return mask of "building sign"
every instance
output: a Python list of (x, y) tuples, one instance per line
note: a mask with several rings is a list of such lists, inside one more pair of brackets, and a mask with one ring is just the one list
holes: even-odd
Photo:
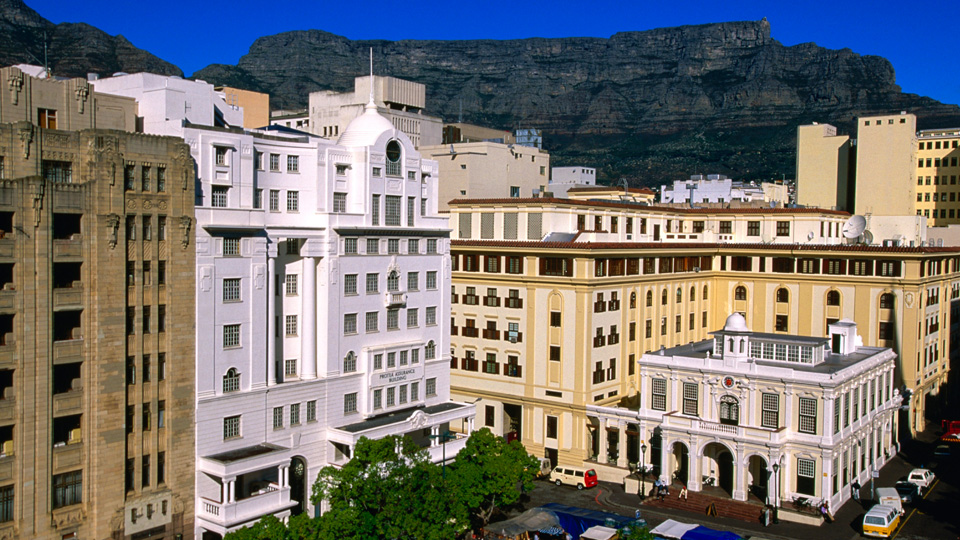
[(422, 367), (410, 367), (375, 373), (371, 377), (371, 386), (386, 386), (396, 384), (401, 384), (410, 381), (422, 379)]

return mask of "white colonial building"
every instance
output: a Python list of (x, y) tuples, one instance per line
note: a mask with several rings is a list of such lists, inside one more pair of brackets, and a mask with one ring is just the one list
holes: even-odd
[(742, 315), (735, 313), (728, 317), (723, 329), (712, 333), (714, 339), (644, 354), (638, 362), (638, 409), (588, 406), (588, 412), (602, 428), (595, 431), (594, 443), (599, 454), (607, 455), (607, 440), (624, 441), (625, 437), (610, 436), (624, 430), (637, 430), (649, 448), (645, 462), (657, 476), (682, 482), (695, 492), (707, 484), (717, 484), (738, 500), (746, 500), (750, 493), (773, 504), (804, 497), (815, 503), (825, 500), (835, 509), (850, 497), (850, 484), (857, 479), (862, 485), (897, 452), (896, 413), (902, 399), (894, 388), (895, 354), (890, 349), (860, 346), (854, 322), (845, 319), (830, 325), (826, 338), (750, 332)]
[[(259, 131), (188, 126), (183, 133), (197, 163), (197, 510), (197, 538), (215, 538), (270, 514), (283, 518), (297, 512), (319, 512), (307, 499), (321, 467), (346, 463), (359, 439), (406, 433), (428, 450), (435, 461), (456, 456), (472, 426), (474, 406), (449, 401), (450, 271), (448, 218), (437, 216), (437, 162), (421, 158), (407, 136), (379, 114), (372, 103), (341, 132), (338, 142), (276, 128)], [(451, 427), (460, 433), (449, 441)]]

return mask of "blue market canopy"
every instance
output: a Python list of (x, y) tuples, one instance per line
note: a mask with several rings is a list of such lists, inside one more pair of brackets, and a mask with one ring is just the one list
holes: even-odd
[(549, 503), (539, 507), (555, 514), (559, 520), (561, 527), (575, 538), (579, 538), (585, 531), (596, 525), (602, 525), (617, 529), (627, 527), (636, 522), (632, 519), (615, 514), (568, 506), (556, 503)]
[(740, 536), (734, 533), (727, 531), (721, 531), (712, 529), (702, 526), (697, 526), (697, 527), (685, 533), (681, 538), (681, 540), (741, 540)]

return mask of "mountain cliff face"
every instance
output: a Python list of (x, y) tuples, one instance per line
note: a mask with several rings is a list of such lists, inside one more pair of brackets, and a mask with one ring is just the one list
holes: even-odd
[(308, 93), (319, 89), (352, 90), (353, 78), (367, 71), (368, 48), (374, 48), (375, 71), (426, 84), (428, 112), (454, 122), (461, 109), (464, 121), (500, 128), (541, 127), (555, 164), (597, 165), (601, 178), (627, 177), (635, 185), (650, 185), (696, 173), (724, 173), (746, 179), (793, 177), (796, 125), (812, 121), (831, 122), (850, 130), (854, 116), (903, 110), (918, 114), (922, 127), (960, 125), (960, 108), (900, 91), (888, 60), (808, 44), (786, 47), (771, 38), (769, 22), (762, 20), (619, 33), (608, 39), (593, 38), (451, 41), (354, 41), (318, 30), (283, 33), (258, 39), (236, 66), (213, 65), (193, 74), (202, 79), (270, 91), (274, 108), (306, 107)]
[(177, 67), (135, 47), (122, 36), (111, 36), (98, 29), (84, 23), (63, 23), (55, 25), (42, 17), (20, 0), (0, 0), (0, 66), (23, 63), (42, 65), (44, 58), (44, 34), (46, 33), (47, 57), (51, 71), (54, 75), (84, 77), (91, 72), (107, 75), (120, 71), (131, 72), (147, 71), (168, 75), (182, 75), (182, 71)]
[[(843, 131), (852, 132), (854, 116), (904, 110), (917, 114), (921, 128), (960, 126), (960, 108), (899, 90), (891, 63), (880, 57), (858, 55), (849, 50), (829, 50), (810, 43), (787, 47), (774, 40), (767, 20), (618, 33), (610, 38), (579, 38), (449, 41), (354, 41), (319, 30), (289, 32), (257, 39), (237, 65), (211, 65), (193, 74), (208, 82), (270, 93), (273, 108), (306, 108), (309, 93), (318, 90), (352, 91), (354, 77), (367, 73), (368, 48), (374, 48), (375, 71), (426, 84), (428, 113), (455, 122), (462, 110), (463, 121), (499, 128), (532, 127), (544, 129), (545, 147), (552, 153), (554, 165), (595, 165), (603, 182), (625, 177), (634, 185), (655, 185), (696, 173), (723, 173), (739, 179), (793, 178), (796, 125), (814, 121), (834, 123)], [(181, 76), (179, 68), (134, 47), (121, 36), (112, 37), (86, 24), (51, 24), (19, 0), (0, 1), (0, 65), (43, 59), (43, 34), (46, 30), (51, 68), (56, 75), (83, 76), (88, 72), (145, 71)]]

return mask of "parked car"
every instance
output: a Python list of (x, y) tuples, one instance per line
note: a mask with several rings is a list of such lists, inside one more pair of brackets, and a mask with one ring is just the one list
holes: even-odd
[(594, 469), (572, 466), (557, 466), (550, 474), (550, 480), (559, 486), (563, 484), (574, 485), (580, 490), (587, 488), (593, 487), (597, 485), (597, 475)]
[(920, 488), (916, 485), (905, 480), (896, 481), (894, 488), (897, 492), (902, 503), (907, 504), (912, 504), (921, 497), (920, 492)]
[(937, 445), (933, 452), (934, 456), (939, 457), (948, 457), (952, 456), (952, 450), (953, 450), (951, 446), (946, 444), (940, 444), (942, 445)]
[(907, 477), (907, 481), (916, 485), (922, 489), (926, 489), (934, 483), (935, 479), (935, 474), (931, 471), (927, 469), (918, 468), (912, 470)]
[(895, 532), (899, 524), (902, 510), (892, 506), (878, 504), (874, 506), (864, 515), (862, 529), (864, 535), (877, 537), (888, 538)]

